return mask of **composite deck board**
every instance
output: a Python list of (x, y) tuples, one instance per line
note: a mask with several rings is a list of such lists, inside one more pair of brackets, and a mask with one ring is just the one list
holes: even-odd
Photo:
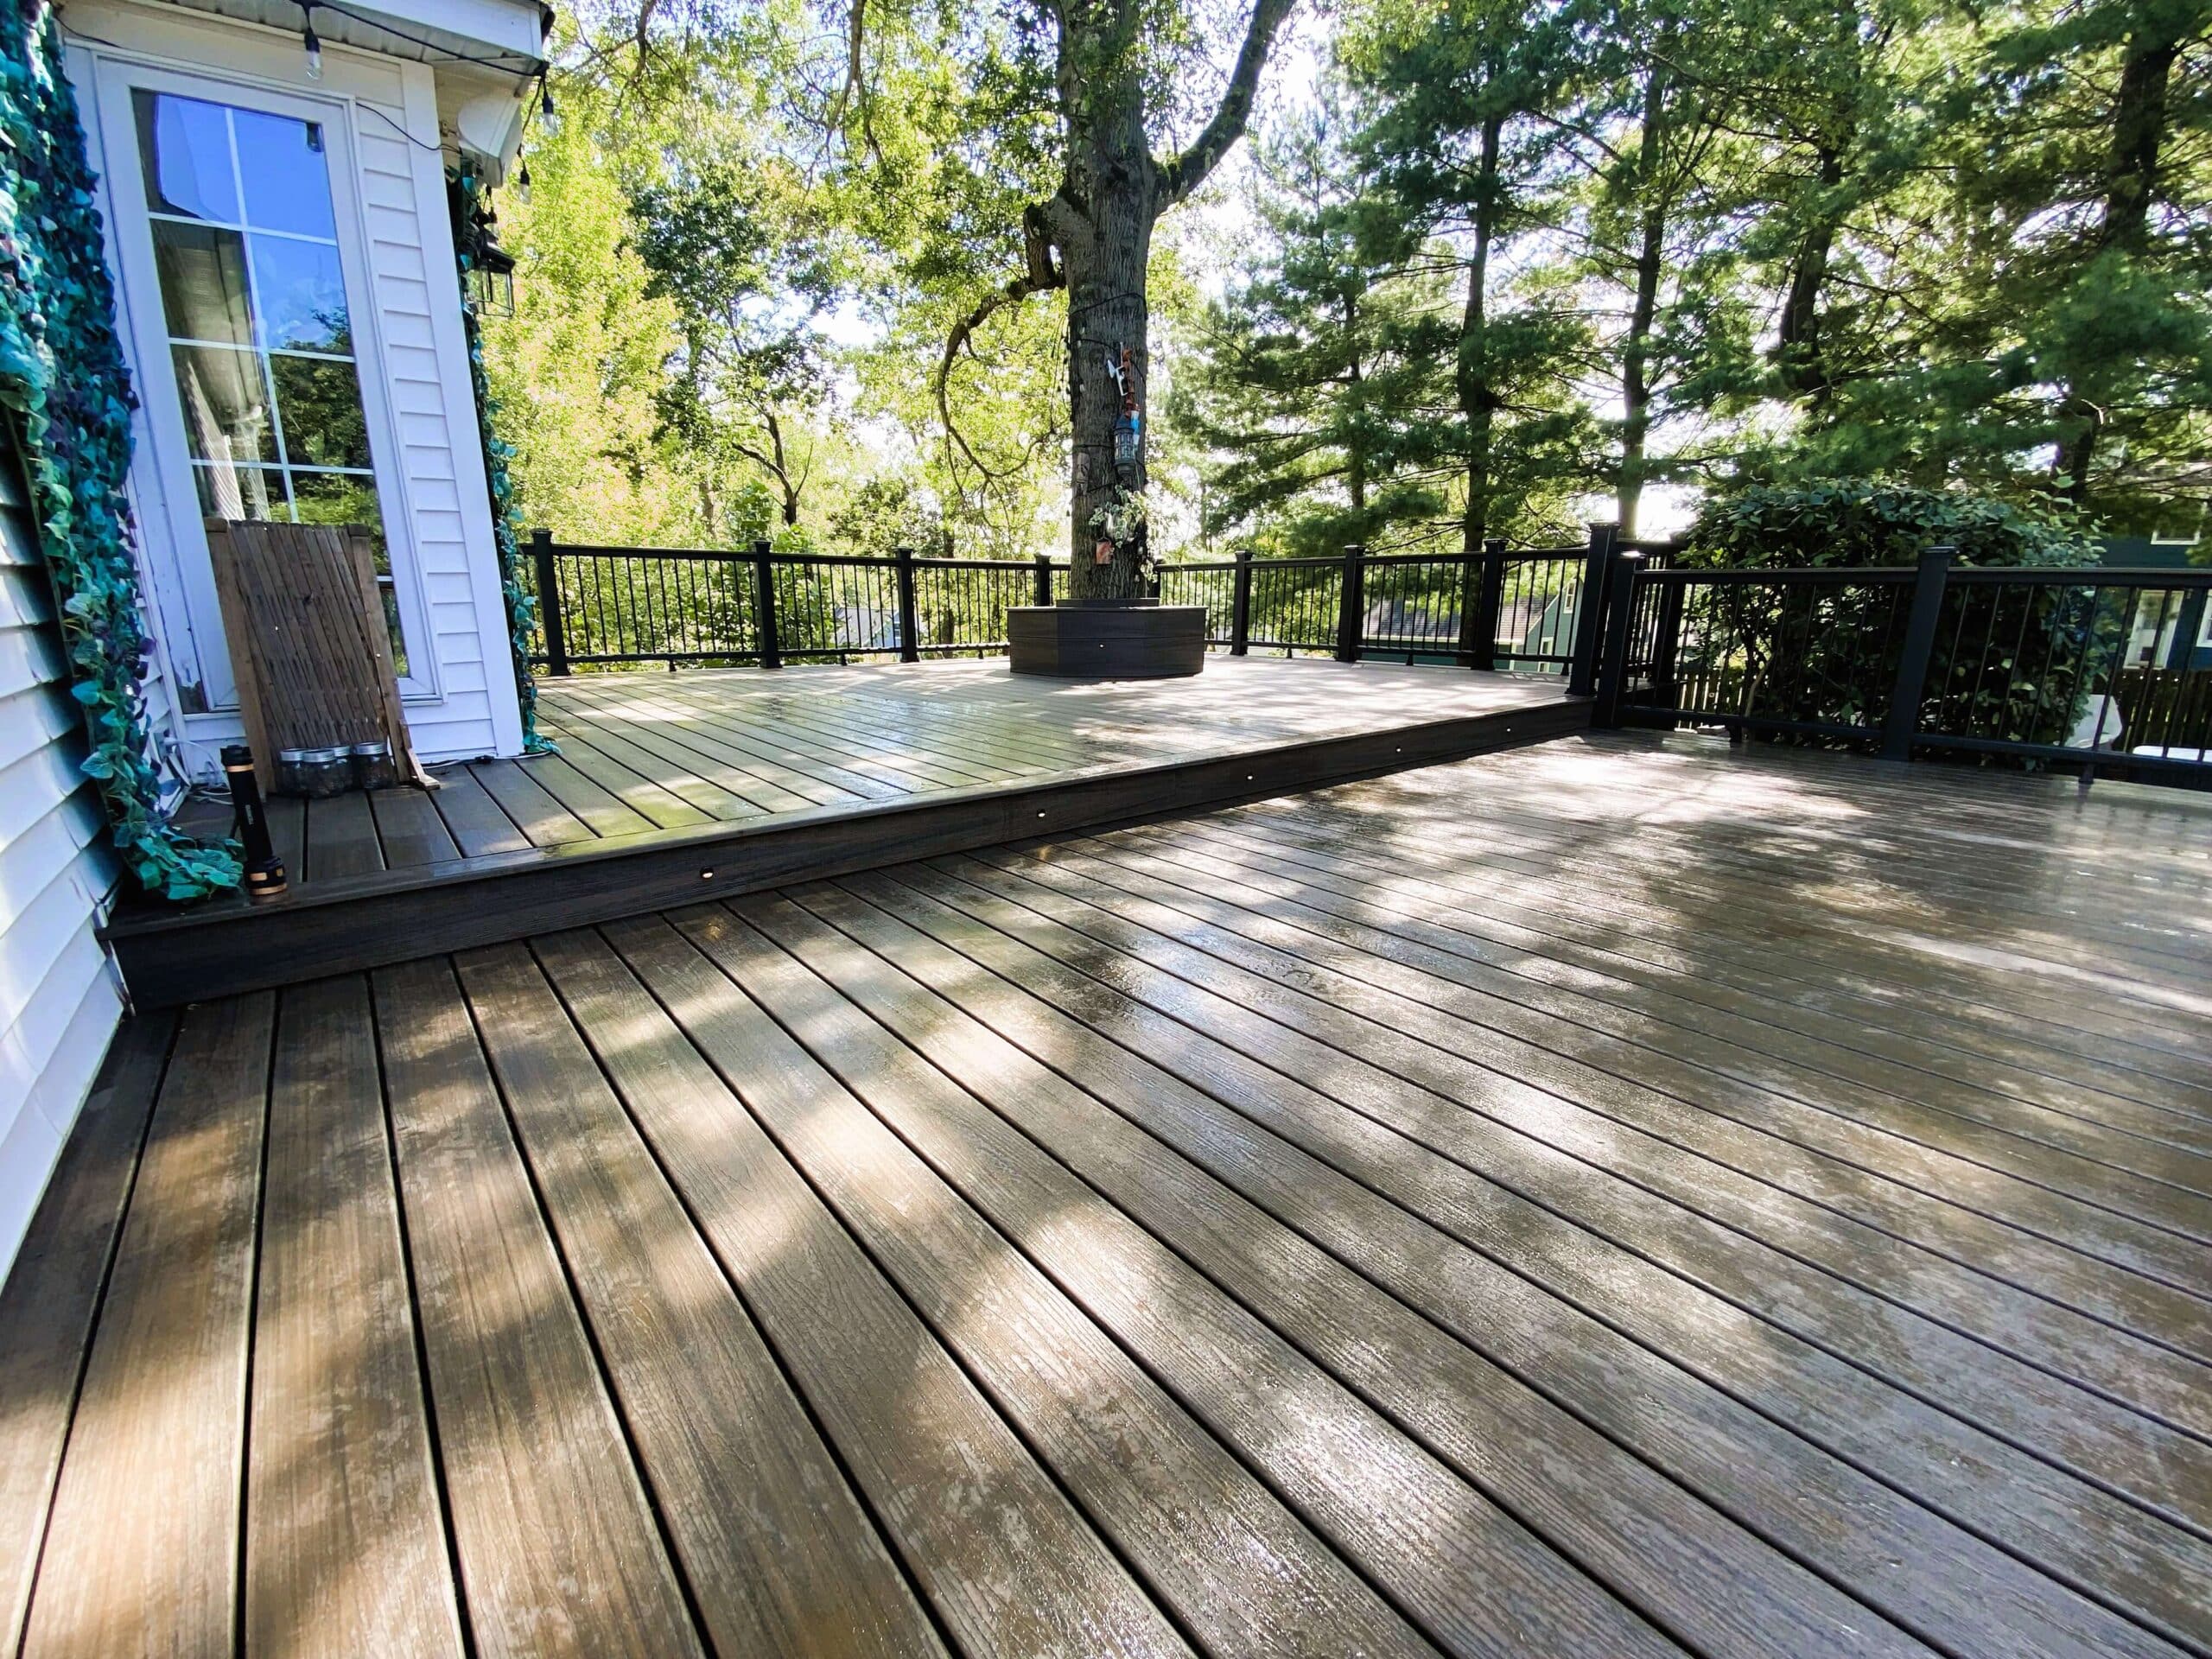
[(820, 803), (854, 799), (888, 798), (912, 791), (908, 784), (884, 781), (842, 764), (838, 753), (824, 751), (811, 738), (795, 741), (741, 717), (742, 702), (728, 709), (693, 705), (679, 690), (672, 695), (658, 686), (626, 690), (620, 704), (636, 716), (665, 724), (681, 734), (683, 740), (710, 753), (718, 753), (804, 798)]
[[(883, 917), (876, 919), (880, 957), (788, 899), (741, 902), (735, 910), (864, 1012), (1192, 1264), (1559, 1550), (1702, 1653), (1886, 1652), (1900, 1645), (1863, 1607), (1830, 1588), (1356, 1274), (931, 988), (949, 980), (982, 978), (973, 965)], [(859, 1077), (906, 1072), (912, 1063), (880, 1050)], [(1525, 1461), (1497, 1454), (1508, 1444), (1541, 1449)], [(838, 1017), (828, 990), (814, 994), (827, 1019)]]
[[(1188, 1646), (1020, 1440), (671, 1017), (707, 1038), (728, 1020), (749, 1032), (761, 1016), (731, 995), (727, 981), (669, 929), (609, 930), (626, 948), (626, 961), (594, 935), (563, 935), (540, 944), (553, 977), (726, 1272), (740, 1288), (914, 1579), (963, 1650), (976, 1653), (1175, 1654)], [(748, 1095), (759, 1086), (759, 1068), (743, 1068)], [(632, 969), (648, 971), (656, 983), (649, 993)]]
[(307, 845), (306, 880), (321, 881), (380, 871), (387, 866), (367, 793), (354, 791), (308, 803), (311, 823)]
[[(1637, 969), (1632, 959), (1553, 936), (1547, 941), (1510, 918), (1484, 916), (1469, 903), (1453, 918), (1468, 950), (1514, 972), (1520, 985), (1544, 977), (1568, 990), (1588, 988), (1586, 1001), (1630, 1001), (1656, 1020), (1821, 1070), (1878, 1065), (1920, 1086), (1924, 1075), (2057, 1106), (2075, 1103), (2092, 1109), (2114, 1097), (2183, 1113), (2200, 1110), (2207, 1092), (2145, 1074), (2085, 1067), (2075, 1076), (2054, 1075), (2048, 1047), (2027, 1064), (2020, 1044), (1984, 1041), (1972, 1030), (1955, 1027), (1937, 1033), (1926, 1022), (1911, 1021), (1936, 1039), (1914, 1043), (1901, 1055), (1885, 1054), (1866, 1038), (1877, 1011), (1852, 1020), (1798, 1007), (1784, 998), (1738, 992), (1719, 982)], [(1254, 849), (1240, 856), (1236, 842), (1208, 841), (1203, 831), (1221, 827), (1221, 820), (1156, 843), (1242, 884), (1274, 882), (1264, 890), (1288, 895), (1298, 867)], [(1339, 860), (1332, 868), (1314, 869), (1296, 903), (1311, 904), (1303, 893), (1328, 894), (1331, 880), (1354, 906), (1376, 891), (1358, 883), (1357, 868)], [(1541, 943), (1560, 960), (1529, 947)]]
[(349, 1659), (353, 1656), (461, 1656), (463, 1646), (415, 1337), (367, 983), (352, 976), (283, 992), (270, 1084), (253, 1347), (245, 1516), (245, 1641), (247, 1652)]
[(555, 1232), (709, 1637), (719, 1652), (748, 1654), (805, 1649), (854, 1654), (927, 1654), (938, 1647), (931, 1627), (757, 1332), (524, 946), (512, 944), (461, 957), (460, 976)]
[[(1958, 1334), (1949, 1325), (1875, 1296), (1804, 1261), (1803, 1218), (1778, 1205), (1755, 1232), (1719, 1225), (1689, 1205), (1699, 1178), (1671, 1148), (1595, 1136), (1604, 1161), (1587, 1161), (1564, 1147), (1561, 1102), (1413, 1041), (1366, 1017), (1169, 938), (962, 860), (957, 878), (924, 880), (924, 890), (1020, 937), (1257, 1063), (1313, 1084), (1316, 1092), (1674, 1275), (1651, 1294), (1677, 1303), (1707, 1297), (1757, 1316), (1772, 1331), (1850, 1363), (1859, 1398), (1909, 1422), (1915, 1402), (1954, 1415), (1969, 1441), (1986, 1433), (2023, 1446), (2084, 1478), (2108, 1484), (2212, 1534), (2212, 1446)], [(2152, 1383), (2170, 1412), (2189, 1413), (2195, 1364), (2161, 1354), (2173, 1372)], [(1889, 1282), (1926, 1295), (1903, 1262)], [(1955, 1317), (1971, 1306), (1970, 1293), (1955, 1296), (1946, 1312)], [(2115, 1356), (2105, 1369), (2124, 1379), (2126, 1357)]]
[(484, 1656), (648, 1652), (678, 1656), (704, 1653), (635, 1467), (449, 964), (432, 962), (380, 971), (373, 978), (393, 1143), (454, 1542), (475, 1654)]
[(133, 1020), (119, 1034), (61, 1152), (0, 1297), (0, 1652), (16, 1653), (87, 1352), (175, 1022), (174, 1013)]
[(432, 791), (409, 787), (375, 791), (367, 795), (385, 868), (395, 869), (455, 859), (462, 854), (440, 813)]
[[(781, 741), (836, 754), (874, 777), (918, 788), (950, 787), (989, 781), (1007, 774), (1003, 767), (980, 764), (963, 752), (956, 736), (942, 742), (920, 741), (902, 720), (882, 721), (841, 712), (836, 700), (779, 696), (755, 699), (747, 706), (752, 727)], [(697, 688), (677, 688), (688, 707), (718, 713), (711, 691), (701, 694)]]
[[(2212, 1243), (2194, 1236), (2186, 1173), (2212, 1118), (2212, 1018), (2198, 989), (2212, 809), (2167, 795), (1635, 735), (1580, 739), (1175, 820), (957, 851), (779, 892), (655, 887), (673, 911), (217, 1002), (127, 1027), (105, 1098), (80, 1122), (0, 1310), (32, 1312), (0, 1352), (0, 1557), (31, 1652), (272, 1652), (1522, 1653), (2212, 1656)], [(907, 761), (1034, 780), (1313, 732), (1355, 683), (1385, 720), (1490, 683), (1427, 671), (1228, 671), (1213, 689), (1018, 687), (986, 665), (697, 676), (778, 745), (810, 740), (921, 785)], [(736, 803), (734, 755), (641, 677), (623, 690), (548, 688), (576, 836), (552, 861), (639, 877), (629, 847), (684, 831), (597, 835), (580, 808)], [(468, 799), (527, 841), (466, 768), (425, 802), (465, 854)], [(799, 820), (827, 836), (943, 791)]]
[[(1703, 1054), (1726, 1055), (1730, 1039), (1647, 1021), (1602, 998), (1608, 988), (1631, 1009), (1643, 1002), (1631, 990), (1599, 982), (1580, 994), (1555, 992), (1541, 973), (1521, 978), (1491, 968), (1489, 958), (1433, 944), (1427, 924), (1404, 911), (1333, 901), (1329, 893), (1275, 880), (1268, 870), (1206, 855), (1197, 842), (1142, 842), (1132, 836), (1080, 842), (1059, 855), (1067, 866), (1109, 879), (1268, 941), (1328, 950), (1331, 963), (1499, 1033), (1541, 1046), (1572, 1068), (1584, 1067), (1664, 1093), (1630, 1120), (1648, 1131), (1861, 1222), (2200, 1357), (2212, 1357), (2212, 1303), (2094, 1259), (1958, 1202), (1956, 1171), (1932, 1168), (1903, 1141), (1871, 1142), (1865, 1163), (1846, 1164), (1789, 1135), (1802, 1120), (1827, 1123), (1802, 1098), (1819, 1099), (1819, 1077), (1783, 1078), (1773, 1090), (1749, 1086), (1700, 1062)], [(2017, 1196), (2034, 1199), (2043, 1190), (2022, 1187)], [(1509, 958), (1524, 968), (1548, 959)]]
[(583, 822), (596, 836), (607, 837), (647, 833), (658, 827), (652, 818), (628, 805), (563, 755), (550, 754), (525, 759), (517, 763), (538, 785)]
[(129, 1653), (219, 1654), (230, 1651), (238, 1614), (239, 1512), (245, 1451), (247, 1363), (273, 995), (264, 993), (187, 1012), (157, 1099), (99, 1316), (55, 1492), (21, 1652), (29, 1659)]
[(632, 718), (625, 704), (572, 692), (563, 706), (572, 718), (589, 723), (586, 728), (597, 741), (611, 741), (630, 746), (683, 775), (695, 775), (760, 812), (804, 810), (818, 803), (722, 756), (709, 754), (659, 721)]
[(435, 807), (464, 856), (471, 857), (527, 850), (533, 843), (467, 769), (456, 767), (438, 773), (441, 787), (434, 795)]
[[(949, 906), (936, 893), (963, 896), (940, 877), (909, 873), (906, 880), (868, 875), (848, 884), (910, 920), (949, 909), (972, 924), (980, 912), (1009, 925), (970, 937), (968, 946), (1068, 1006), (1096, 1010), (1172, 1072), (1423, 1214), (1449, 1233), (1527, 1273), (1560, 1300), (1588, 1309), (1661, 1355), (1717, 1382), (1779, 1422), (2072, 1578), (2185, 1630), (2204, 1612), (2176, 1583), (2177, 1563), (2192, 1561), (2182, 1580), (2212, 1572), (2212, 1552), (2201, 1539), (1860, 1370), (1847, 1358), (1758, 1319), (1431, 1146), (1220, 1041), (1214, 1025), (1203, 1032), (1063, 962), (1051, 947), (1160, 991), (1157, 972), (1069, 934), (1031, 912), (979, 893)], [(1344, 1056), (1301, 1053), (1323, 1080), (1362, 1068)], [(1247, 1023), (1214, 997), (1204, 1018), (1234, 1027)], [(1389, 1087), (1365, 1102), (1388, 1116), (1398, 1090)], [(2202, 1497), (2178, 1481), (2161, 1496), (2186, 1503)], [(2063, 1442), (2067, 1425), (2046, 1425)], [(1191, 987), (1187, 1006), (1207, 996)]]
[[(1356, 1043), (1361, 1058), (1595, 1168), (1608, 1169), (1651, 1192), (1878, 1296), (2201, 1436), (2212, 1434), (2212, 1369), (2012, 1288), (1997, 1275), (1868, 1236), (1868, 1231), (1682, 1143), (1704, 1139), (1694, 1109), (1674, 1099), (1628, 1077), (1460, 1018), (1447, 988), (1416, 973), (1392, 974), (1389, 961), (1338, 950), (1289, 929), (1273, 935), (1178, 888), (1167, 901), (1140, 875), (1075, 868), (1058, 857), (987, 861), (997, 868), (1269, 982), (1272, 991), (1237, 1000), (1329, 1040)], [(1907, 1344), (1922, 1353), (1945, 1346), (1948, 1335), (1910, 1332)], [(2201, 1317), (2172, 1332), (2203, 1345)], [(1183, 976), (1204, 978), (1206, 967), (1183, 957)], [(2173, 1315), (2212, 1313), (2174, 1300)], [(1604, 1040), (1591, 1035), (1583, 1042), (1603, 1058)]]
[(718, 730), (679, 706), (657, 698), (654, 689), (593, 685), (585, 690), (569, 693), (578, 709), (593, 710), (606, 717), (619, 716), (619, 729), (633, 736), (646, 731), (679, 751), (687, 750), (753, 779), (757, 799), (772, 810), (787, 810), (855, 798), (858, 791), (843, 783), (824, 780), (817, 768), (787, 766), (766, 746), (752, 743)]
[[(2012, 1018), (1993, 1022), (1927, 994), (1907, 998), (1859, 994), (1835, 980), (1810, 981), (1802, 957), (1782, 957), (1732, 970), (1722, 941), (1691, 931), (1570, 908), (1571, 901), (1551, 902), (1533, 879), (1485, 887), (1471, 881), (1427, 881), (1428, 892), (1398, 885), (1404, 867), (1365, 855), (1355, 831), (1302, 840), (1225, 813), (1178, 827), (1177, 843), (1260, 864), (1286, 879), (1360, 899), (1372, 893), (1407, 895), (1433, 927), (1486, 941), (1526, 945), (1535, 958), (1590, 963), (1605, 974), (1664, 986), (1686, 1000), (1749, 1010), (1766, 1024), (1801, 1031), (1905, 1039), (1918, 1064), (1933, 1068), (1947, 1063), (1955, 1050), (1976, 1079), (2000, 1078), (2013, 1070), (2134, 1096), (2142, 1089), (2177, 1092), (2184, 1102), (2204, 1091), (2140, 1064), (2153, 1056), (2091, 1048), (2081, 1052), (2044, 1027)], [(1994, 1060), (2006, 1070), (1985, 1072), (1980, 1064)]]
[(719, 908), (674, 916), (678, 927), (1038, 1268), (1050, 1276), (1249, 1465), (1374, 1580), (1446, 1651), (1596, 1650), (1624, 1655), (1678, 1651), (1645, 1622), (1234, 1304), (1192, 1268), (746, 923)]
[[(869, 903), (858, 890), (807, 888), (794, 895), (806, 908), (919, 977), (959, 1007), (1160, 1140), (1542, 1395), (1906, 1627), (1956, 1650), (1987, 1653), (2162, 1651), (2113, 1617), (1771, 1421), (1688, 1369), (1677, 1367), (1494, 1254), (1472, 1247), (1387, 1191), (1336, 1166), (1149, 1059), (1147, 1045), (1116, 1039), (1114, 1021), (1089, 1009), (1080, 1020), (1047, 999), (1048, 983), (977, 923), (939, 906)], [(1926, 1572), (1900, 1573), (1906, 1560), (1923, 1562)], [(1640, 1532), (1622, 1542), (1646, 1549)]]
[(715, 821), (715, 816), (690, 804), (688, 801), (608, 755), (590, 742), (548, 722), (541, 728), (559, 744), (561, 760), (654, 828), (677, 828)]
[[(1433, 1650), (1409, 1623), (1238, 1463), (1046, 1277), (825, 1072), (752, 1001), (700, 976), (639, 926), (623, 923), (610, 931), (650, 986), (675, 1008), (690, 1039), (726, 1075), (742, 1069), (747, 1105), (942, 1340), (986, 1389), (1075, 1500), (1205, 1646), (1218, 1650), (1418, 1654)], [(709, 1019), (693, 1012), (702, 994), (713, 1002)]]
[(522, 760), (493, 760), (473, 764), (467, 770), (533, 846), (544, 847), (597, 839), (597, 832), (537, 781)]

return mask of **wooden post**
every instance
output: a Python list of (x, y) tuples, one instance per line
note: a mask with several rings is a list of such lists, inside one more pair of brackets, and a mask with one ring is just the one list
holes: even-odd
[(1620, 553), (1612, 557), (1609, 569), (1606, 594), (1606, 634), (1599, 677), (1592, 727), (1607, 729), (1618, 728), (1629, 671), (1637, 578), (1643, 558), (1640, 553)]
[(1898, 760), (1910, 760), (1913, 736), (1918, 726), (1920, 709), (1955, 548), (1946, 544), (1925, 548), (1919, 557), (1904, 642), (1884, 727), (1881, 757)]
[(902, 546), (894, 550), (899, 651), (901, 662), (912, 663), (919, 661), (918, 620), (915, 583), (914, 551), (911, 547)]
[(1048, 608), (1053, 605), (1052, 585), (1052, 568), (1050, 556), (1038, 553), (1033, 559), (1033, 603), (1038, 607)]
[(1343, 557), (1338, 623), (1335, 657), (1339, 662), (1354, 663), (1359, 658), (1363, 621), (1363, 570), (1366, 550), (1361, 543), (1348, 544)]
[(1587, 696), (1594, 695), (1605, 588), (1618, 526), (1594, 523), (1588, 527), (1589, 548), (1578, 601), (1567, 688), (1568, 695)]
[(532, 530), (531, 538), (542, 632), (545, 645), (548, 673), (564, 677), (571, 674), (567, 652), (564, 622), (555, 560), (552, 531), (545, 527)]
[(781, 664), (770, 542), (762, 539), (753, 543), (755, 621), (760, 665), (765, 669), (779, 669)]
[(1253, 554), (1249, 547), (1236, 553), (1233, 579), (1230, 652), (1233, 656), (1248, 655), (1249, 637), (1253, 569)]

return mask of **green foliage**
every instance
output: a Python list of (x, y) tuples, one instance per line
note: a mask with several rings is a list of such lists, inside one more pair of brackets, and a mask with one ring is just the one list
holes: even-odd
[(34, 513), (57, 595), (74, 701), (82, 709), (91, 749), (82, 770), (97, 783), (121, 859), (144, 890), (176, 900), (198, 898), (238, 885), (242, 869), (232, 844), (206, 845), (178, 834), (162, 808), (160, 777), (151, 760), (142, 687), (148, 663), (126, 491), (131, 444), (130, 381), (115, 332), (113, 301), (73, 95), (62, 73), (60, 29), (45, 5), (9, 7), (0, 42), (0, 404), (21, 418)]
[(2079, 565), (2096, 563), (2097, 545), (2066, 516), (2037, 512), (2006, 502), (1961, 493), (1847, 480), (1804, 486), (1753, 486), (1707, 502), (1695, 520), (1681, 557), (1685, 563), (1716, 568), (1909, 566), (1929, 546), (1948, 545), (1963, 565)]
[[(1969, 566), (2089, 566), (2096, 562), (2096, 546), (2067, 519), (1967, 494), (1847, 482), (1803, 486), (1758, 486), (1706, 505), (1680, 560), (1691, 567), (1721, 569), (1831, 568), (1841, 569), (1910, 566), (1929, 547), (1951, 546), (1956, 563)], [(2045, 744), (2065, 742), (2126, 636), (2129, 596), (2073, 587), (2017, 588), (1956, 585), (1948, 591), (1928, 692), (1933, 728)], [(1808, 588), (1726, 585), (1695, 589), (1687, 672), (1727, 683), (1758, 684), (1761, 713), (1781, 721), (1878, 723), (1903, 652), (1910, 588), (1842, 582)]]

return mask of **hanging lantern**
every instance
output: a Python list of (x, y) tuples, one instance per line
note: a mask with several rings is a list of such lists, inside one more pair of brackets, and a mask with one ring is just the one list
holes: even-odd
[(486, 238), (470, 257), (467, 276), (467, 295), (469, 309), (476, 315), (512, 316), (514, 310), (513, 276), (515, 260)]

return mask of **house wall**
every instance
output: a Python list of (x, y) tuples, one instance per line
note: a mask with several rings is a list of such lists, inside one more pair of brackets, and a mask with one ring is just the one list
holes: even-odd
[[(85, 109), (94, 167), (106, 172), (92, 73), (99, 59), (121, 58), (346, 101), (368, 302), (357, 323), (389, 413), (378, 466), (394, 470), (403, 509), (385, 528), (396, 557), (411, 565), (420, 626), (431, 648), (417, 654), (416, 674), (432, 684), (429, 695), (408, 697), (404, 709), (418, 753), (427, 761), (519, 753), (521, 736), (448, 218), (433, 71), (428, 66), (326, 45), (324, 79), (309, 80), (296, 34), (163, 8), (73, 0), (64, 15), (72, 39), (69, 67)], [(213, 779), (220, 745), (243, 735), (236, 714), (184, 715), (168, 689), (194, 673), (180, 654), (220, 645), (191, 640), (163, 561), (168, 518), (142, 413), (133, 483), (149, 579), (162, 610), (152, 629), (165, 662), (159, 713), (182, 745), (188, 770)], [(157, 296), (124, 295), (119, 303), (158, 302)], [(112, 226), (118, 204), (104, 198), (102, 210)]]
[(120, 998), (93, 931), (98, 912), (117, 878), (114, 857), (104, 843), (104, 817), (94, 790), (78, 768), (84, 753), (80, 711), (68, 694), (48, 575), (39, 553), (12, 435), (0, 432), (0, 1274), (12, 1259), (62, 1144), (119, 1018)]

